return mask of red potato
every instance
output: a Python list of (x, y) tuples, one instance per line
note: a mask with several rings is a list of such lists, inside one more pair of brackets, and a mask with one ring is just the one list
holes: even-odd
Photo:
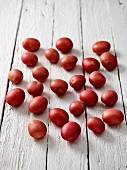
[(101, 99), (101, 100), (106, 106), (110, 106), (109, 107), (114, 105), (118, 100), (118, 96), (116, 92), (113, 90), (107, 90), (102, 94)]
[(98, 97), (96, 93), (92, 90), (87, 90), (89, 89), (82, 91), (80, 94), (80, 100), (83, 101), (86, 106), (92, 106), (96, 105), (96, 104), (98, 101)]
[(14, 107), (17, 107), (21, 105), (24, 101), (25, 97), (25, 93), (22, 89), (18, 88), (16, 88), (12, 90), (7, 93), (6, 98), (6, 102), (10, 105)]
[(30, 67), (32, 67), (36, 65), (38, 61), (38, 57), (33, 53), (29, 52), (25, 52), (25, 54), (24, 52), (21, 58), (22, 62), (26, 65)]
[(102, 134), (100, 133), (104, 132), (105, 128), (105, 124), (104, 123), (100, 118), (96, 117), (92, 117), (88, 119), (87, 124), (88, 128), (96, 134)]
[(70, 55), (66, 56), (65, 56), (60, 59), (60, 63), (63, 68), (68, 71), (73, 69), (75, 67), (78, 60), (76, 56)]
[(110, 71), (114, 70), (117, 66), (117, 61), (116, 57), (112, 54), (108, 52), (103, 53), (100, 57), (100, 60), (104, 68), (105, 68), (109, 71)]
[(113, 109), (108, 109), (103, 112), (102, 117), (103, 121), (109, 125), (109, 126), (118, 125), (122, 123), (124, 119), (124, 115), (120, 110), (112, 108)]
[(62, 53), (66, 53), (70, 52), (73, 47), (73, 42), (71, 41), (72, 40), (66, 37), (61, 37), (63, 38), (58, 39), (56, 43), (56, 48)]
[(47, 48), (49, 49), (46, 49), (44, 53), (46, 58), (52, 63), (55, 64), (59, 61), (59, 54), (56, 50), (52, 48)]
[(30, 82), (27, 86), (27, 92), (34, 97), (39, 96), (42, 94), (44, 88), (42, 83), (41, 83), (37, 81), (34, 81)]
[(8, 75), (8, 78), (12, 83), (17, 84), (21, 83), (21, 82), (23, 79), (23, 74), (20, 70), (16, 69), (14, 69), (10, 71)]
[(69, 109), (70, 113), (74, 115), (76, 117), (80, 116), (84, 111), (85, 110), (85, 106), (83, 102), (78, 100), (75, 100), (77, 101), (73, 101), (69, 106)]
[(106, 84), (106, 80), (105, 76), (98, 71), (95, 71), (91, 73), (89, 77), (89, 82), (96, 88), (102, 88), (100, 87), (104, 86), (105, 82)]
[(72, 76), (69, 82), (71, 87), (75, 89), (76, 91), (81, 90), (84, 86), (86, 82), (86, 80), (84, 76), (82, 75), (76, 75)]
[(56, 79), (52, 81), (50, 85), (51, 90), (58, 95), (62, 95), (65, 94), (68, 88), (68, 86), (67, 82), (61, 79)]
[(47, 131), (47, 127), (46, 126), (42, 121), (38, 120), (33, 120), (29, 122), (28, 127), (28, 131), (31, 137), (35, 138), (36, 139), (40, 139), (44, 138), (45, 134), (46, 136)]
[(61, 131), (61, 135), (63, 139), (69, 141), (69, 142), (73, 142), (79, 137), (81, 132), (81, 128), (79, 124), (75, 122), (70, 122), (66, 123), (62, 128)]
[(86, 72), (90, 73), (94, 71), (98, 71), (100, 67), (100, 65), (99, 61), (94, 58), (90, 57), (92, 58), (87, 58), (83, 59), (82, 64), (83, 68)]
[(38, 50), (40, 47), (40, 43), (37, 39), (33, 38), (27, 38), (23, 41), (22, 45), (24, 49), (30, 52), (34, 52)]
[(68, 113), (64, 110), (60, 108), (54, 108), (50, 110), (49, 115), (50, 120), (56, 125), (56, 126), (61, 127), (69, 121), (69, 117)]
[(92, 47), (93, 52), (94, 52), (98, 55), (100, 55), (105, 52), (108, 52), (110, 50), (111, 46), (109, 42), (105, 41), (99, 41), (95, 43), (94, 43)]
[(32, 71), (32, 74), (35, 79), (42, 83), (44, 83), (48, 77), (49, 76), (49, 72), (48, 71), (45, 67), (41, 66), (39, 66), (35, 67)]
[(29, 105), (29, 111), (36, 115), (38, 115), (42, 113), (46, 110), (48, 104), (48, 100), (43, 96), (38, 96), (34, 98), (33, 98)]

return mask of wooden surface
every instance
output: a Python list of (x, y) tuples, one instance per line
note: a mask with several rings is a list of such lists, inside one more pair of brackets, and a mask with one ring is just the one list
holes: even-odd
[[(127, 94), (126, 86), (127, 78), (127, 63), (126, 59), (127, 55), (127, 1), (123, 0), (68, 0), (32, 0), (16, 0), (8, 1), (0, 0), (0, 61), (1, 65), (0, 74), (0, 81), (1, 85), (0, 92), (0, 116), (1, 126), (0, 141), (0, 170), (88, 170), (127, 170), (127, 128), (126, 124)], [(106, 40), (110, 42), (112, 47), (111, 52), (115, 54), (119, 63), (118, 68), (111, 72), (106, 72), (102, 66), (100, 70), (107, 78), (107, 83), (102, 89), (95, 90), (99, 96), (99, 102), (94, 108), (87, 108), (85, 113), (79, 118), (74, 118), (70, 113), (69, 116), (71, 121), (73, 120), (79, 123), (82, 129), (81, 137), (75, 142), (71, 144), (63, 140), (60, 135), (60, 129), (55, 126), (49, 121), (48, 116), (49, 109), (56, 107), (60, 107), (64, 109), (69, 113), (68, 107), (71, 102), (79, 98), (79, 93), (74, 91), (70, 86), (67, 93), (61, 97), (57, 97), (49, 88), (51, 80), (58, 78), (61, 78), (69, 82), (70, 77), (75, 74), (83, 74), (81, 64), (83, 58), (93, 56), (99, 60), (98, 56), (93, 53), (91, 49), (92, 44), (99, 40)], [(35, 116), (28, 111), (28, 105), (32, 97), (27, 93), (25, 89), (27, 85), (33, 78), (31, 74), (32, 68), (27, 68), (21, 61), (21, 56), (24, 51), (22, 47), (22, 40), (27, 37), (34, 37), (40, 40), (41, 44), (41, 49), (36, 53), (39, 59), (38, 65), (43, 65), (49, 70), (50, 74), (49, 78), (44, 84), (44, 91), (43, 95), (47, 97), (49, 101), (48, 107), (44, 114), (37, 116)], [(92, 116), (96, 116), (101, 117), (102, 112), (106, 109), (100, 101), (100, 96), (105, 89), (115, 89), (119, 95), (119, 100), (115, 107), (121, 110), (125, 115), (125, 120), (122, 125), (115, 127), (106, 127), (106, 131), (101, 135), (95, 135), (86, 128), (86, 119)], [(59, 64), (55, 65), (49, 63), (44, 56), (44, 49), (51, 47), (55, 47), (55, 43), (58, 38), (64, 36), (70, 37), (74, 43), (74, 48), (70, 54), (78, 55), (78, 63), (75, 69), (71, 72), (67, 72), (61, 68)], [(22, 70), (24, 74), (24, 80), (18, 87), (24, 88), (26, 95), (25, 101), (19, 108), (13, 108), (6, 104), (4, 101), (6, 93), (17, 86), (7, 81), (8, 71), (14, 68), (18, 68)], [(46, 123), (48, 130), (47, 136), (42, 140), (37, 141), (31, 138), (28, 133), (27, 128), (28, 122), (33, 119), (40, 119)], [(88, 81), (88, 75), (86, 72), (85, 76), (87, 79), (86, 88), (93, 88)]]

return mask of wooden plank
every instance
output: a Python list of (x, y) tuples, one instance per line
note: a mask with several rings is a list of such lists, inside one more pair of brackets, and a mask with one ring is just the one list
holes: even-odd
[[(127, 137), (126, 132), (126, 126), (125, 121), (122, 125), (114, 127), (110, 127), (106, 126), (106, 128), (105, 132), (101, 135), (94, 135), (89, 129), (88, 139), (89, 137), (89, 151), (90, 169), (95, 170), (107, 170), (126, 169), (127, 162), (126, 159), (127, 155), (125, 151), (126, 145), (126, 141)], [(81, 5), (82, 7), (83, 38), (84, 54), (85, 58), (86, 57), (92, 56), (99, 60), (99, 57), (94, 54), (93, 55), (92, 48), (91, 48), (94, 42), (101, 40), (106, 40), (110, 42), (112, 47), (110, 51), (114, 53), (114, 45), (116, 49), (119, 47), (116, 48), (116, 39), (114, 43), (114, 41), (112, 33), (112, 27), (110, 18), (111, 18), (108, 8), (108, 5), (106, 0), (100, 1), (96, 0), (82, 1)], [(94, 89), (97, 93), (99, 97), (99, 102), (95, 107), (91, 108), (87, 108), (87, 112), (88, 116), (89, 117), (93, 116), (102, 117), (102, 112), (108, 108), (104, 107), (100, 100), (101, 94), (107, 89), (113, 89), (117, 92), (119, 96), (119, 100), (118, 102), (114, 107), (119, 109), (123, 112), (123, 108), (121, 92), (118, 76), (118, 71), (117, 69), (111, 72), (107, 72), (101, 65), (101, 67), (100, 71), (106, 76), (107, 82), (105, 86), (103, 88), (99, 89)], [(115, 0), (114, 1), (110, 1), (109, 5), (113, 14), (114, 11), (114, 19), (112, 20), (120, 20), (119, 16), (116, 16), (116, 13), (118, 14), (118, 10), (117, 13), (115, 8), (114, 10), (112, 7), (115, 2)], [(87, 80), (86, 86), (87, 90), (89, 88), (93, 88)], [(119, 40), (117, 39), (118, 42), (121, 41), (119, 36)], [(87, 79), (88, 78), (89, 74), (86, 74)], [(121, 26), (117, 25), (116, 29)]]
[(14, 47), (15, 43), (15, 40), (19, 22), (20, 12), (21, 12), (22, 0), (16, 1), (17, 0), (12, 0), (10, 4), (10, 2), (6, 2), (6, 4), (4, 0), (1, 0), (0, 3), (0, 23), (1, 21), (0, 28), (0, 45), (1, 43), (0, 52), (0, 61), (2, 65), (1, 64), (0, 75), (0, 83), (2, 88), (0, 88), (0, 123), (1, 121), (1, 120), (3, 112), (2, 108), (4, 107), (4, 102), (6, 91), (8, 80), (7, 82), (8, 73), (10, 69), (10, 65), (12, 60)]
[[(44, 49), (51, 45), (52, 27), (52, 9), (53, 11), (52, 3), (48, 0), (45, 4), (45, 1), (35, 1), (25, 0), (24, 2), (19, 31), (17, 40), (16, 44), (16, 48), (14, 57), (13, 68), (18, 68), (22, 70), (24, 74), (24, 81), (18, 87), (24, 88), (26, 95), (26, 99), (24, 103), (18, 108), (14, 108), (10, 107), (6, 104), (4, 113), (5, 115), (3, 121), (0, 142), (1, 147), (0, 148), (1, 155), (0, 156), (0, 166), (2, 170), (12, 169), (16, 169), (21, 170), (21, 169), (28, 170), (28, 169), (35, 170), (39, 170), (46, 169), (46, 165), (47, 143), (47, 135), (43, 140), (37, 141), (33, 140), (29, 135), (27, 129), (28, 124), (30, 120), (35, 119), (39, 119), (46, 123), (47, 126), (48, 118), (47, 116), (48, 108), (45, 113), (39, 116), (35, 116), (31, 113), (29, 113), (28, 108), (29, 101), (32, 99), (25, 90), (27, 83), (33, 80), (31, 73), (32, 68), (27, 68), (21, 61), (21, 56), (24, 51), (22, 47), (22, 42), (24, 38), (29, 37), (35, 37), (40, 40), (41, 44), (41, 49), (36, 53), (39, 59), (38, 65), (42, 65), (46, 67), (50, 70), (50, 64), (43, 55)], [(44, 95), (48, 97), (49, 86), (50, 78), (44, 83)], [(14, 88), (18, 86), (15, 86), (10, 83), (9, 90)], [(10, 19), (13, 20), (13, 18)]]
[[(123, 18), (122, 16), (123, 19), (121, 20), (124, 20), (125, 27), (127, 27), (127, 18), (126, 20), (127, 16), (127, 5), (123, 3), (123, 4), (120, 5), (120, 7), (122, 10), (122, 14)], [(126, 31), (126, 30), (125, 29), (125, 31)]]
[[(82, 128), (82, 132), (81, 136), (78, 141), (75, 142), (71, 144), (63, 140), (60, 134), (60, 128), (55, 127), (50, 121), (49, 128), (49, 135), (50, 133), (48, 140), (48, 156), (47, 169), (50, 170), (54, 169), (57, 170), (69, 170), (71, 169), (76, 170), (80, 169), (82, 170), (87, 169), (87, 143), (86, 139), (85, 122), (85, 118), (83, 114), (80, 118), (74, 118), (69, 112), (68, 108), (70, 103), (75, 100), (79, 98), (79, 93), (74, 91), (69, 85), (69, 88), (67, 92), (64, 96), (59, 97), (54, 94), (50, 90), (50, 107), (51, 109), (57, 107), (59, 107), (65, 109), (69, 114), (70, 120), (70, 121), (74, 121), (78, 122), (81, 126)], [(64, 70), (59, 66), (61, 65), (51, 65), (51, 80), (58, 78), (60, 78), (68, 82), (69, 83), (70, 78), (75, 74), (83, 74), (81, 65), (82, 57), (81, 49), (82, 47), (81, 40), (80, 19), (80, 10), (79, 1), (75, 0), (69, 1), (63, 0), (61, 4), (61, 1), (55, 1), (54, 8), (54, 29), (53, 46), (55, 47), (56, 40), (61, 37), (70, 37), (74, 43), (74, 49), (69, 54), (77, 55), (78, 59), (78, 64), (76, 68), (72, 71), (68, 72)], [(60, 54), (61, 58), (64, 55)]]
[(127, 0), (119, 0), (119, 3), (122, 4), (127, 4)]
[[(126, 77), (127, 67), (127, 63), (125, 62), (126, 56), (126, 48), (127, 30), (127, 25), (125, 21), (126, 19), (125, 15), (123, 15), (121, 5), (119, 5), (118, 1), (113, 1), (113, 3), (112, 7), (109, 5), (109, 11), (110, 11), (112, 27), (113, 33), (113, 37), (115, 44), (115, 53), (116, 53), (119, 65), (119, 70), (120, 78), (122, 89), (124, 103), (125, 111), (127, 110), (127, 104), (126, 106), (127, 100), (126, 96), (127, 94), (126, 88), (127, 75)], [(109, 4), (111, 3), (111, 1), (109, 0)], [(127, 112), (126, 113), (127, 115)]]

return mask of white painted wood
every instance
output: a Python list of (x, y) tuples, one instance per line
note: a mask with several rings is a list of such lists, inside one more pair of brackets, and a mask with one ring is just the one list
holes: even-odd
[[(67, 141), (63, 140), (60, 134), (60, 128), (59, 128), (55, 126), (50, 122), (49, 127), (48, 150), (48, 160), (47, 169), (50, 170), (69, 170), (71, 169), (76, 170), (80, 169), (82, 170), (87, 169), (87, 146), (86, 139), (85, 122), (85, 118), (83, 114), (80, 118), (74, 118), (69, 112), (69, 104), (73, 101), (79, 99), (79, 93), (74, 91), (69, 85), (69, 87), (67, 93), (63, 96), (59, 97), (55, 95), (51, 90), (50, 93), (50, 109), (57, 107), (63, 108), (64, 109), (69, 113), (70, 121), (75, 121), (79, 123), (81, 125), (82, 131), (81, 138), (80, 136), (79, 140), (73, 143), (65, 142)], [(68, 71), (68, 72), (61, 68), (59, 64), (55, 65), (51, 65), (51, 80), (53, 80), (59, 78), (64, 80), (68, 82), (69, 83), (70, 78), (75, 74), (83, 74), (82, 71), (81, 63), (82, 59), (81, 48), (81, 41), (80, 18), (80, 14), (79, 1), (75, 0), (69, 1), (63, 0), (62, 2), (60, 0), (56, 1), (55, 0), (54, 9), (55, 9), (54, 16), (54, 31), (53, 46), (55, 47), (56, 40), (61, 37), (70, 37), (74, 43), (74, 49), (68, 54), (72, 54), (77, 56), (78, 58), (78, 63), (76, 67), (73, 71)], [(61, 58), (64, 55), (60, 54)]]
[[(0, 170), (7, 170), (14, 169), (21, 170), (60, 170), (69, 170), (88, 169), (87, 161), (87, 147), (85, 123), (85, 116), (83, 115), (79, 118), (74, 118), (69, 112), (68, 107), (71, 102), (79, 97), (79, 93), (75, 92), (69, 85), (68, 93), (61, 97), (58, 97), (49, 90), (50, 79), (62, 78), (68, 82), (71, 76), (75, 74), (82, 73), (81, 63), (83, 55), (81, 54), (82, 44), (81, 40), (83, 37), (83, 44), (85, 57), (92, 56), (98, 59), (100, 58), (92, 53), (91, 47), (94, 42), (103, 39), (107, 40), (111, 43), (112, 47), (111, 51), (114, 53), (114, 46), (118, 58), (121, 83), (125, 105), (127, 101), (126, 98), (126, 71), (127, 66), (125, 61), (126, 55), (126, 42), (127, 38), (126, 23), (126, 14), (121, 7), (118, 0), (105, 0), (101, 1), (95, 0), (91, 0), (87, 1), (81, 0), (83, 34), (81, 38), (80, 8), (80, 0), (62, 1), (58, 0), (53, 2), (49, 0), (41, 1), (36, 1), (24, 0), (23, 8), (14, 57), (13, 68), (18, 68), (22, 70), (24, 74), (24, 80), (22, 84), (17, 86), (25, 89), (27, 83), (33, 80), (31, 73), (32, 68), (27, 68), (21, 61), (21, 55), (24, 51), (21, 44), (23, 39), (30, 36), (38, 38), (41, 42), (41, 49), (36, 53), (39, 58), (39, 65), (42, 65), (48, 68), (50, 72), (50, 76), (44, 84), (45, 88), (44, 95), (49, 99), (50, 103), (44, 114), (36, 117), (32, 114), (28, 112), (28, 103), (32, 98), (26, 93), (26, 99), (23, 105), (17, 108), (12, 108), (6, 104), (0, 139)], [(126, 147), (127, 139), (125, 122), (120, 126), (110, 128), (106, 126), (106, 131), (100, 136), (95, 135), (89, 131), (89, 147), (90, 169), (93, 170), (123, 170), (127, 169), (127, 159)], [(0, 51), (0, 61), (4, 64), (1, 69), (1, 73), (0, 80), (2, 87), (0, 91), (1, 96), (0, 101), (2, 107), (3, 103), (7, 82), (7, 76), (10, 65), (16, 32), (21, 5), (21, 1), (16, 1), (14, 0), (7, 3), (0, 2), (0, 21), (1, 19), (0, 34), (2, 47)], [(77, 55), (79, 60), (77, 66), (73, 71), (67, 72), (61, 68), (59, 64), (55, 65), (50, 65), (43, 55), (44, 49), (52, 46), (52, 34), (53, 36), (53, 45), (55, 48), (55, 43), (58, 38), (64, 36), (70, 37), (74, 43), (74, 48), (70, 54)], [(70, 117), (70, 121), (76, 121), (82, 126), (82, 134), (78, 141), (71, 144), (63, 140), (60, 135), (60, 128), (55, 127), (48, 119), (48, 110), (54, 107), (60, 107), (68, 111)], [(88, 117), (95, 116), (101, 117), (101, 113), (106, 109), (100, 102), (100, 97), (103, 91), (111, 88), (117, 91), (119, 95), (119, 102), (115, 107), (120, 109), (123, 111), (122, 101), (117, 69), (112, 72), (107, 72), (101, 67), (101, 72), (107, 77), (107, 83), (102, 89), (95, 89), (99, 96), (99, 103), (93, 108), (88, 108), (87, 111)], [(33, 140), (28, 134), (27, 129), (28, 122), (33, 119), (39, 119), (43, 121), (48, 125), (49, 122), (48, 134), (43, 140), (37, 141)], [(87, 79), (86, 88), (92, 88)], [(10, 83), (9, 86), (9, 90), (16, 87)], [(88, 74), (85, 75), (88, 79)], [(5, 17), (3, 17), (3, 12)]]
[(12, 59), (13, 51), (15, 40), (16, 33), (17, 29), (19, 16), (22, 3), (22, 0), (16, 1), (18, 0), (12, 0), (10, 4), (9, 1), (7, 1), (1, 0), (0, 3), (0, 45), (0, 61), (1, 65), (0, 74), (0, 86), (1, 84), (0, 93), (0, 121), (1, 123), (2, 109), (4, 104), (4, 100), (6, 91), (7, 81), (8, 73), (10, 68), (10, 64)]
[[(107, 170), (126, 169), (127, 161), (126, 162), (127, 155), (125, 151), (126, 145), (126, 141), (127, 137), (126, 132), (126, 127), (125, 122), (120, 126), (114, 127), (110, 127), (106, 126), (106, 128), (105, 132), (101, 135), (94, 135), (89, 129), (89, 151), (90, 165), (90, 169), (95, 170)], [(114, 47), (115, 45), (115, 50), (117, 50), (118, 46), (116, 47), (117, 42), (116, 41), (114, 42), (112, 31), (115, 31), (113, 30), (112, 30), (111, 17), (108, 9), (108, 5), (106, 0), (101, 1), (95, 0), (84, 1), (82, 0), (82, 9), (83, 31), (83, 35), (84, 49), (85, 57), (92, 56), (99, 60), (99, 57), (94, 54), (93, 55), (92, 48), (91, 48), (94, 42), (101, 40), (106, 40), (110, 42), (112, 47), (110, 51), (114, 53)], [(119, 100), (118, 102), (114, 107), (119, 109), (123, 112), (122, 100), (119, 81), (118, 78), (118, 73), (117, 69), (111, 72), (107, 72), (101, 65), (101, 67), (100, 71), (106, 76), (107, 82), (105, 86), (103, 88), (99, 89), (94, 89), (97, 93), (99, 97), (99, 102), (95, 107), (91, 108), (87, 108), (87, 111), (88, 117), (95, 116), (97, 116), (101, 118), (102, 114), (102, 112), (108, 107), (104, 107), (102, 103), (100, 101), (101, 94), (107, 89), (113, 89), (117, 92), (119, 96)], [(114, 1), (110, 1), (109, 5), (113, 14), (114, 11), (114, 16), (113, 20), (119, 20), (118, 15), (116, 18), (116, 13), (119, 12), (112, 8)], [(92, 87), (88, 81), (87, 81), (86, 85), (87, 89)], [(89, 74), (86, 74), (87, 79), (88, 78)], [(118, 38), (117, 41), (119, 41)], [(124, 85), (123, 88), (125, 87)]]
[[(126, 50), (127, 30), (127, 17), (126, 19), (127, 13), (127, 6), (126, 4), (118, 5), (120, 4), (116, 1), (113, 1), (113, 4), (111, 8), (109, 4), (109, 8), (112, 19), (112, 23), (113, 35), (115, 42), (115, 47), (118, 60), (119, 64), (120, 77), (121, 81), (123, 96), (124, 101), (125, 105), (125, 109), (127, 110), (127, 92), (125, 86), (126, 88), (127, 75), (126, 77), (127, 70), (127, 66), (126, 59), (127, 55)], [(127, 112), (126, 110), (126, 114), (127, 116)], [(109, 3), (110, 5), (110, 0)], [(115, 11), (117, 12), (114, 12)]]
[(127, 0), (120, 0), (118, 1), (122, 4), (127, 4)]
[(127, 18), (126, 20), (127, 12), (127, 4), (123, 4), (125, 3), (121, 4), (120, 6), (122, 10), (122, 17), (123, 15), (122, 19), (123, 17), (122, 22), (124, 19), (124, 21), (125, 27), (124, 25), (125, 28), (124, 29), (126, 33), (126, 29), (125, 29), (127, 26)]
[[(48, 112), (48, 108), (42, 115), (38, 116), (33, 116), (33, 114), (28, 112), (28, 107), (29, 101), (32, 99), (25, 90), (26, 94), (26, 98), (24, 103), (20, 107), (16, 108), (12, 108), (6, 104), (3, 121), (0, 142), (0, 169), (5, 170), (15, 169), (19, 170), (23, 169), (24, 170), (41, 170), (46, 168), (46, 160), (47, 140), (47, 136), (42, 140), (36, 141), (29, 136), (27, 129), (28, 124), (30, 120), (35, 119), (40, 119), (48, 125), (48, 118), (47, 114)], [(50, 64), (43, 55), (44, 49), (51, 45), (52, 25), (52, 3), (48, 0), (46, 4), (45, 1), (35, 1), (25, 0), (23, 5), (23, 9), (20, 26), (18, 34), (14, 59), (13, 68), (18, 68), (22, 70), (24, 74), (24, 80), (18, 87), (25, 89), (28, 82), (33, 80), (31, 72), (32, 68), (27, 68), (21, 61), (21, 56), (24, 51), (22, 47), (22, 41), (27, 37), (34, 37), (40, 40), (42, 48), (36, 53), (39, 59), (39, 64), (44, 66), (50, 70)], [(48, 79), (44, 84), (44, 96), (47, 96), (49, 101), (48, 93), (49, 89), (49, 84), (50, 80)], [(9, 90), (14, 88), (18, 86), (15, 86), (10, 83)], [(10, 19), (13, 20), (13, 18)]]

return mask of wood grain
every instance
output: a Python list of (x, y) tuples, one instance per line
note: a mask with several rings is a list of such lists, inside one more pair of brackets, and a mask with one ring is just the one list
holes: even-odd
[[(109, 4), (109, 9), (111, 17), (112, 28), (113, 32), (113, 36), (115, 44), (115, 52), (118, 60), (119, 66), (119, 73), (121, 85), (123, 97), (125, 110), (125, 114), (127, 115), (127, 97), (126, 99), (127, 92), (125, 86), (126, 88), (127, 75), (126, 77), (127, 69), (127, 65), (125, 61), (126, 56), (127, 56), (126, 52), (126, 48), (127, 32), (127, 25), (125, 15), (123, 12), (121, 7), (117, 1), (112, 1), (114, 2), (111, 8)], [(109, 3), (110, 5), (110, 0)], [(116, 11), (118, 12), (113, 12)]]
[[(112, 128), (107, 126), (106, 127), (106, 131), (101, 135), (95, 135), (91, 132), (89, 130), (89, 149), (90, 169), (94, 170), (99, 169), (109, 170), (116, 169), (120, 169), (124, 166), (126, 165), (126, 153), (124, 153), (124, 149), (126, 146), (126, 127), (125, 122), (120, 126)], [(112, 34), (112, 27), (110, 19), (110, 13), (109, 13), (107, 1), (103, 1), (92, 0), (88, 1), (82, 1), (82, 9), (83, 31), (83, 35), (84, 55), (85, 57), (92, 56), (99, 60), (99, 57), (92, 53), (92, 49), (91, 48), (93, 43), (100, 40), (106, 40), (110, 42), (112, 47), (110, 52), (114, 53), (114, 47), (116, 42), (114, 42)], [(120, 85), (118, 75), (118, 71), (117, 69), (111, 72), (107, 72), (101, 65), (101, 67), (100, 71), (104, 74), (107, 80), (106, 84), (103, 88), (99, 89), (94, 89), (97, 93), (99, 97), (99, 103), (93, 108), (87, 108), (88, 117), (95, 116), (99, 117), (101, 118), (103, 111), (108, 107), (104, 107), (100, 100), (101, 94), (107, 89), (113, 89), (118, 92), (119, 98), (118, 105), (117, 103), (114, 107), (119, 109), (123, 111), (123, 107), (122, 100)], [(92, 88), (93, 88), (87, 80), (87, 82), (86, 87), (91, 89)], [(86, 74), (87, 79), (88, 78), (89, 74)]]
[(126, 5), (127, 4), (127, 0), (119, 0), (119, 4), (122, 5), (120, 4), (125, 4)]
[[(20, 0), (17, 2), (16, 0), (12, 0), (11, 3), (6, 3), (2, 0), (0, 2), (0, 19), (1, 23), (0, 30), (0, 45), (1, 43), (0, 50), (0, 61), (1, 65), (0, 74), (0, 83), (2, 88), (0, 88), (0, 108), (1, 106), (0, 113), (0, 122), (2, 121), (4, 105), (5, 104), (4, 102), (6, 91), (8, 84), (8, 72), (10, 71), (11, 63), (13, 57), (13, 53), (15, 49), (15, 44), (16, 36), (18, 28), (19, 20), (20, 15), (22, 6), (22, 0)], [(14, 7), (15, 5), (15, 9)]]
[(125, 28), (124, 28), (125, 30), (126, 33), (126, 29), (125, 29), (127, 27), (127, 18), (126, 20), (127, 12), (127, 4), (124, 4), (124, 3), (120, 5), (120, 7), (122, 11), (121, 10), (122, 16), (122, 20), (124, 21), (122, 21), (124, 25)]
[[(27, 127), (30, 120), (35, 119), (40, 119), (47, 124), (48, 118), (47, 114), (48, 112), (48, 108), (43, 115), (37, 116), (33, 116), (33, 114), (28, 112), (28, 105), (30, 100), (32, 99), (25, 90), (26, 95), (26, 99), (24, 103), (20, 107), (16, 108), (12, 108), (6, 104), (4, 114), (3, 124), (1, 132), (0, 145), (1, 145), (0, 150), (1, 153), (0, 158), (0, 166), (2, 170), (11, 169), (15, 169), (20, 170), (18, 169), (29, 170), (27, 169), (36, 170), (34, 169), (40, 170), (46, 168), (46, 163), (47, 141), (47, 137), (43, 140), (37, 141), (33, 140), (29, 135), (27, 131)], [(32, 68), (26, 67), (21, 61), (21, 56), (24, 51), (22, 48), (22, 42), (24, 38), (29, 37), (34, 37), (40, 40), (42, 48), (36, 53), (38, 57), (39, 61), (38, 65), (42, 65), (46, 67), (50, 70), (50, 65), (44, 56), (43, 52), (45, 47), (46, 48), (51, 44), (52, 26), (52, 3), (42, 1), (33, 1), (31, 4), (29, 0), (25, 0), (23, 6), (23, 10), (20, 23), (20, 26), (17, 39), (15, 52), (13, 64), (13, 68), (18, 68), (22, 70), (24, 74), (24, 81), (18, 86), (25, 89), (26, 89), (26, 85), (33, 79), (31, 73)], [(49, 84), (50, 80), (48, 79), (44, 84), (44, 94), (48, 99)], [(15, 88), (16, 86), (10, 83), (9, 90)]]
[[(55, 95), (51, 90), (50, 93), (50, 108), (59, 107), (66, 110), (69, 113), (70, 121), (74, 121), (78, 122), (81, 126), (82, 128), (82, 132), (81, 136), (78, 141), (72, 144), (63, 140), (61, 137), (60, 132), (60, 128), (55, 127), (52, 123), (49, 123), (49, 135), (50, 133), (48, 140), (48, 156), (47, 169), (50, 170), (54, 169), (57, 170), (62, 169), (60, 170), (81, 169), (87, 169), (87, 147), (85, 131), (85, 118), (83, 114), (80, 118), (74, 118), (69, 112), (69, 104), (73, 101), (78, 99), (79, 97), (79, 93), (74, 91), (69, 85), (69, 87), (67, 93), (63, 96), (59, 97)], [(82, 45), (81, 42), (80, 13), (79, 2), (76, 0), (69, 1), (63, 0), (61, 6), (61, 1), (55, 1), (54, 8), (54, 27), (53, 46), (55, 47), (56, 40), (61, 37), (70, 37), (74, 43), (74, 49), (68, 54), (72, 54), (77, 56), (78, 58), (78, 62), (77, 67), (73, 70), (69, 72), (66, 71), (58, 65), (51, 65), (51, 80), (59, 78), (65, 80), (68, 84), (70, 79), (74, 74), (83, 74), (81, 66), (82, 57), (81, 48)], [(64, 55), (60, 54), (61, 58)]]
[[(100, 1), (96, 0), (91, 0), (87, 1), (81, 0), (73, 0), (69, 1), (63, 0), (52, 1), (48, 0), (36, 0), (32, 1), (28, 0), (13, 0), (6, 3), (2, 0), (0, 2), (0, 19), (1, 23), (0, 30), (0, 40), (1, 44), (0, 53), (0, 60), (3, 64), (0, 70), (1, 75), (0, 78), (1, 85), (0, 92), (0, 101), (1, 105), (0, 118), (2, 121), (2, 125), (0, 137), (0, 170), (7, 170), (79, 170), (127, 170), (127, 155), (126, 151), (127, 137), (126, 129), (127, 130), (125, 120), (122, 125), (113, 127), (106, 126), (106, 131), (101, 135), (94, 135), (90, 130), (86, 129), (86, 117), (97, 116), (101, 118), (103, 111), (108, 108), (103, 105), (100, 100), (101, 94), (107, 89), (113, 89), (118, 92), (119, 98), (118, 103), (114, 106), (122, 111), (126, 114), (127, 104), (126, 95), (127, 97), (126, 84), (127, 80), (126, 76), (127, 68), (126, 60), (127, 20), (126, 22), (127, 10), (126, 0), (104, 0)], [(118, 68), (111, 72), (107, 72), (101, 65), (100, 71), (105, 75), (107, 82), (105, 86), (99, 90), (92, 87), (88, 80), (89, 75), (85, 73), (87, 79), (86, 88), (93, 88), (97, 93), (99, 97), (99, 103), (94, 107), (86, 109), (87, 115), (84, 114), (78, 118), (73, 117), (69, 112), (69, 104), (73, 101), (79, 99), (79, 92), (74, 91), (69, 85), (67, 93), (60, 97), (56, 96), (50, 89), (50, 84), (53, 79), (61, 78), (69, 83), (70, 78), (75, 74), (84, 74), (81, 65), (83, 57), (94, 57), (99, 60), (99, 57), (92, 52), (92, 44), (99, 40), (108, 40), (111, 44), (111, 52), (116, 55), (118, 62)], [(44, 84), (44, 91), (43, 95), (47, 97), (49, 102), (47, 110), (41, 116), (35, 116), (28, 111), (28, 104), (32, 98), (26, 91), (27, 83), (33, 80), (31, 72), (33, 68), (26, 67), (21, 61), (21, 56), (24, 51), (22, 47), (22, 41), (27, 37), (34, 37), (40, 40), (41, 44), (41, 49), (36, 53), (39, 59), (38, 65), (43, 65), (49, 70), (50, 74), (48, 79)], [(64, 36), (70, 37), (74, 43), (74, 49), (68, 54), (72, 54), (78, 56), (78, 63), (74, 70), (66, 72), (59, 63), (55, 65), (49, 63), (44, 56), (44, 49), (51, 47), (55, 47), (56, 40)], [(61, 137), (59, 128), (55, 126), (49, 121), (48, 114), (49, 110), (55, 107), (59, 107), (65, 109), (69, 114), (70, 121), (76, 121), (81, 125), (82, 131), (80, 138), (73, 143), (66, 142)], [(33, 119), (40, 119), (47, 125), (48, 133), (44, 139), (38, 141), (31, 138), (28, 133), (27, 128), (29, 121)], [(14, 108), (4, 103), (4, 99), (6, 91), (9, 91), (15, 87), (19, 87), (25, 90), (25, 92), (26, 96), (25, 102), (18, 108)], [(7, 81), (8, 71), (12, 68), (18, 68), (22, 70), (24, 74), (24, 79), (22, 83), (17, 86)], [(60, 57), (65, 56), (60, 53)]]

